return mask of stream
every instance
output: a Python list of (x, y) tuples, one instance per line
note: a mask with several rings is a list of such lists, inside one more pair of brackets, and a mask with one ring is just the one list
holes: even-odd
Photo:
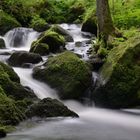
[[(3, 138), (3, 140), (140, 140), (140, 111), (131, 109), (125, 110), (113, 110), (97, 108), (93, 106), (91, 107), (85, 106), (73, 100), (63, 101), (63, 103), (76, 112), (81, 118), (61, 118), (61, 117), (43, 120), (30, 120), (22, 123), (17, 127), (17, 131), (9, 134), (6, 138)], [(28, 51), (30, 47), (32, 42), (38, 38), (39, 34), (31, 29), (23, 28), (17, 28), (8, 32), (4, 37), (0, 37), (4, 39), (6, 44), (6, 49), (0, 49), (0, 60), (5, 62), (10, 55), (4, 55), (5, 52), (11, 53), (17, 50), (24, 50)], [(91, 34), (87, 33), (82, 33), (80, 29), (80, 25), (70, 24), (71, 25), (65, 24), (61, 24), (60, 26), (69, 31), (74, 38), (74, 42), (65, 44), (67, 49), (74, 52), (82, 57), (82, 59), (87, 60), (88, 58), (87, 52), (91, 46), (90, 42), (90, 38)], [(48, 85), (36, 80), (32, 78), (31, 73), (32, 75), (32, 68), (23, 68), (13, 67), (15, 71), (19, 76), (21, 80), (21, 84), (29, 87), (34, 90), (35, 94), (41, 99), (48, 97), (55, 98), (59, 99), (55, 90), (49, 87)], [(21, 38), (20, 46), (15, 48), (17, 35)], [(94, 80), (98, 79), (98, 74), (93, 71), (93, 76)], [(79, 43), (81, 47), (76, 47)]]

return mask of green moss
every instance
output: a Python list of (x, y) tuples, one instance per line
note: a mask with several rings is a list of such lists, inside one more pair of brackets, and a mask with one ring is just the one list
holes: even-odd
[(1, 62), (0, 63), (0, 67), (1, 65), (5, 73), (6, 72), (8, 74), (10, 79), (15, 82), (20, 83), (20, 79), (13, 69), (13, 68)]
[(36, 41), (32, 43), (31, 47), (30, 52), (37, 53), (41, 55), (45, 55), (49, 54), (49, 46), (47, 44), (43, 43), (39, 43)]
[(127, 107), (139, 105), (140, 102), (138, 93), (140, 85), (140, 65), (139, 63), (140, 59), (139, 55), (140, 51), (140, 40), (139, 42), (140, 35), (131, 38), (127, 41), (122, 43), (118, 46), (112, 49), (109, 54), (106, 62), (101, 70), (101, 74), (104, 82), (103, 86), (97, 90), (95, 94), (96, 98), (95, 100), (100, 104), (111, 107), (119, 108), (120, 107)]
[(14, 18), (10, 16), (1, 10), (0, 11), (0, 34), (2, 35), (6, 33), (8, 31), (16, 27), (17, 27), (21, 26), (19, 22)]
[(0, 86), (0, 115), (1, 113), (0, 118), (0, 124), (3, 125), (14, 125), (18, 123), (19, 123), (19, 121), (23, 120), (24, 116), (20, 110), (15, 106), (14, 100), (11, 99), (6, 96), (2, 88)]
[(44, 69), (37, 69), (39, 68), (34, 69), (34, 71), (33, 76), (38, 79), (50, 84), (53, 87), (57, 88), (59, 91), (59, 93), (60, 97), (65, 99), (68, 98), (72, 98), (79, 99), (84, 94), (87, 89), (91, 84), (91, 72), (88, 67), (86, 63), (85, 63), (81, 60), (74, 54), (70, 52), (65, 52), (55, 57), (49, 58), (46, 64)]
[[(49, 50), (49, 51), (54, 53), (60, 51), (62, 46), (62, 48), (63, 48), (65, 44), (65, 40), (63, 36), (58, 34), (59, 33), (54, 32), (49, 30), (49, 31), (44, 32), (37, 41), (33, 42), (31, 49), (32, 52), (32, 49), (38, 46), (38, 47), (43, 45), (43, 47), (43, 49), (45, 44), (46, 44), (45, 48), (46, 48), (48, 44)], [(40, 45), (41, 43), (42, 45)]]
[(69, 32), (58, 25), (53, 25), (50, 29), (49, 31), (52, 31), (57, 33), (63, 36), (67, 42), (73, 42), (74, 41), (72, 37)]
[(30, 97), (34, 97), (33, 93), (31, 91), (27, 90), (19, 83), (19, 79), (15, 72), (14, 72), (12, 68), (11, 68), (5, 64), (4, 65), (1, 61), (0, 63), (0, 85), (6, 94), (6, 95), (11, 96), (12, 96), (16, 99), (23, 99), (27, 97), (32, 98)]

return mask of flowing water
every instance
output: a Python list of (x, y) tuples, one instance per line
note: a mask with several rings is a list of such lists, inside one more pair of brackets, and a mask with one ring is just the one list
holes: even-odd
[[(68, 101), (62, 102), (79, 114), (80, 118), (76, 119), (72, 118), (55, 118), (43, 120), (39, 120), (37, 121), (31, 120), (21, 123), (18, 127), (18, 131), (12, 133), (7, 136), (4, 140), (140, 140), (140, 115), (139, 117), (140, 111), (136, 110), (116, 111), (110, 110), (84, 106), (76, 101)], [(18, 50), (29, 50), (32, 41), (36, 40), (39, 34), (31, 29), (22, 28), (18, 28), (8, 32), (3, 38), (6, 43), (7, 49), (0, 50), (0, 53), (13, 51)], [(15, 68), (14, 69), (21, 79), (21, 83), (26, 86), (28, 86), (33, 89), (35, 93), (38, 97), (42, 99), (46, 97), (57, 98), (56, 91), (52, 89), (47, 85), (36, 80), (31, 77), (32, 69)], [(89, 38), (90, 34), (86, 33), (82, 33), (80, 30), (80, 26), (74, 25), (62, 24), (61, 26), (69, 31), (74, 38), (74, 43), (67, 43), (66, 48), (77, 53), (81, 55), (83, 59), (88, 59), (87, 51), (90, 47)], [(5, 61), (10, 55), (0, 55), (0, 60)], [(93, 71), (93, 79), (94, 81), (98, 80), (99, 75)], [(16, 39), (18, 34), (20, 34), (20, 42), (13, 43), (18, 39)], [(82, 44), (82, 47), (75, 47), (76, 44)]]

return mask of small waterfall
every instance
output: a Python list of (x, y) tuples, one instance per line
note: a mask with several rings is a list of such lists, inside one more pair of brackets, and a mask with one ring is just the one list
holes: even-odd
[(38, 38), (39, 34), (39, 33), (30, 28), (25, 28), (21, 27), (19, 28), (13, 28), (15, 29), (8, 31), (10, 32), (7, 32), (3, 38), (4, 39), (6, 44), (6, 48), (10, 48), (10, 49), (12, 48), (16, 50), (18, 50), (23, 49), (24, 46), (24, 51), (25, 50), (29, 50), (30, 47), (32, 42)]
[(58, 98), (56, 94), (56, 91), (48, 86), (47, 84), (41, 82), (34, 79), (33, 80), (32, 73), (32, 69), (16, 68), (14, 68), (15, 72), (17, 73), (21, 80), (21, 84), (25, 86), (28, 86), (29, 87), (33, 90), (37, 97), (41, 99), (49, 97), (54, 98)]

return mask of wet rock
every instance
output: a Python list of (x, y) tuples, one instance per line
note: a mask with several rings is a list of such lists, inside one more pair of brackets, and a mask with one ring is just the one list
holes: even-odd
[(6, 48), (5, 43), (5, 42), (1, 37), (0, 40), (0, 49), (2, 49)]
[(56, 99), (46, 98), (42, 100), (41, 101), (30, 106), (28, 110), (26, 111), (26, 115), (28, 118), (37, 117), (43, 118), (50, 117), (61, 117), (59, 116), (64, 117), (78, 117), (78, 115), (74, 112), (69, 109), (62, 103)]
[(8, 63), (13, 66), (21, 66), (25, 63), (29, 63), (36, 64), (42, 61), (43, 61), (41, 56), (39, 54), (24, 52), (26, 51), (17, 51), (19, 52), (14, 52), (10, 57), (8, 60)]
[(64, 37), (67, 43), (68, 42), (73, 42), (74, 41), (73, 38), (68, 31), (64, 29), (58, 25), (53, 25), (51, 29), (50, 30), (58, 33)]
[(97, 57), (98, 58), (93, 58), (89, 60), (89, 62), (92, 66), (92, 69), (96, 71), (97, 71), (103, 66), (104, 62), (101, 58)]
[(39, 48), (39, 45), (42, 49), (39, 51), (43, 52), (41, 51), (43, 48), (44, 51), (44, 47), (47, 48), (47, 53), (48, 51), (53, 53), (60, 52), (61, 52), (61, 48), (63, 48), (64, 50), (65, 44), (65, 40), (63, 36), (53, 31), (49, 30), (49, 31), (44, 32), (38, 39), (37, 41), (33, 42), (31, 46), (31, 50), (29, 51), (33, 51), (35, 47), (36, 48)]
[(85, 46), (85, 43), (83, 42), (77, 41), (79, 42), (75, 42), (75, 46), (77, 47), (81, 47)]
[(32, 68), (33, 66), (33, 64), (29, 63), (25, 63), (21, 65), (21, 67), (26, 68)]
[(49, 46), (48, 45), (44, 43), (40, 43), (36, 41), (34, 41), (31, 46), (30, 52), (36, 53), (42, 55), (48, 55), (50, 51), (49, 50)]
[(87, 18), (83, 23), (82, 25), (82, 29), (81, 30), (85, 32), (89, 32), (95, 35), (96, 37), (97, 35), (97, 26), (96, 21), (94, 16), (92, 14), (92, 16)]
[(2, 138), (6, 137), (6, 133), (5, 130), (0, 128), (0, 138)]

